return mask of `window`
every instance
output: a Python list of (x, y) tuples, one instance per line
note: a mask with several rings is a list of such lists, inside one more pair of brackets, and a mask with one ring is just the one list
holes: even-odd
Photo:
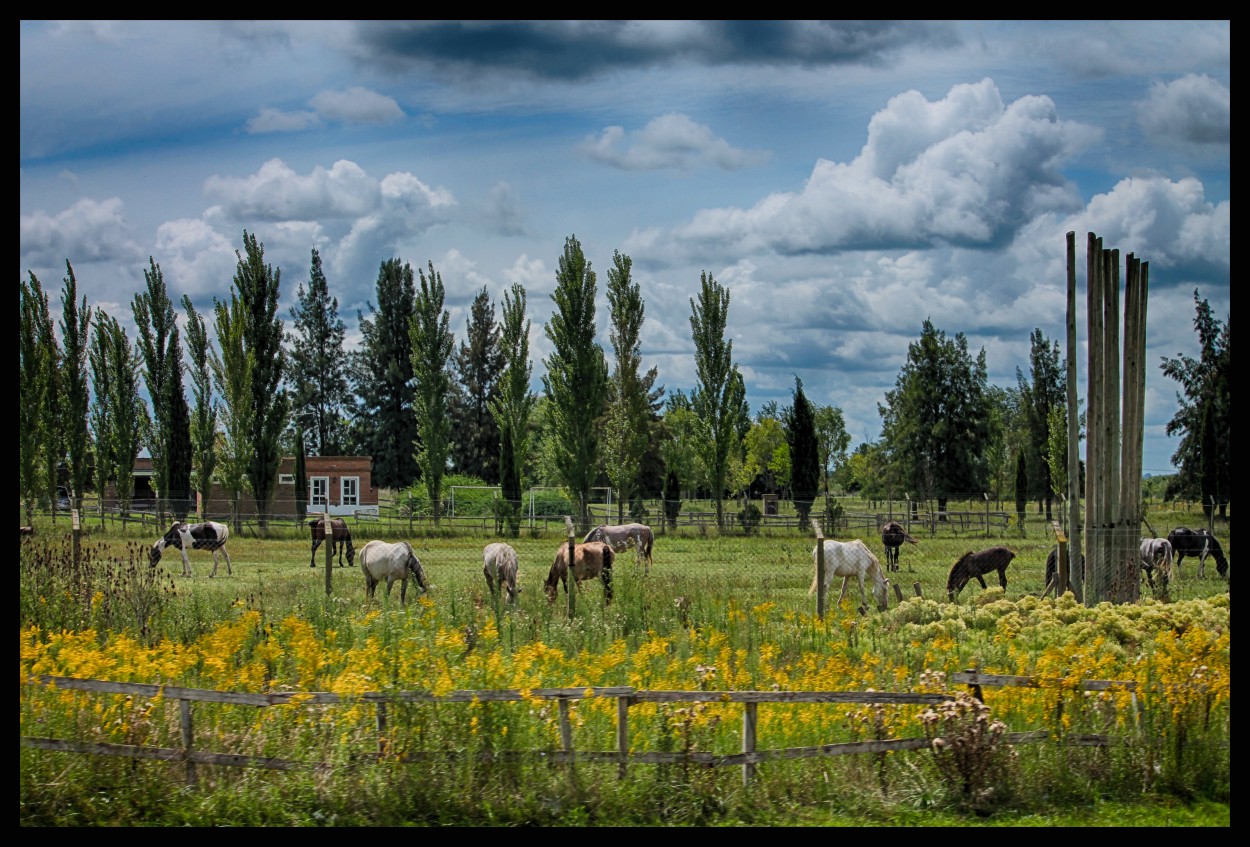
[(329, 477), (312, 477), (309, 481), (310, 488), (309, 497), (309, 508), (316, 507), (324, 507), (328, 506), (328, 499)]
[(293, 485), (295, 480), (294, 474), (280, 474), (278, 480), (279, 484), (286, 485)]
[(344, 506), (349, 506), (354, 507), (359, 505), (359, 477), (341, 477), (341, 495), (340, 504)]

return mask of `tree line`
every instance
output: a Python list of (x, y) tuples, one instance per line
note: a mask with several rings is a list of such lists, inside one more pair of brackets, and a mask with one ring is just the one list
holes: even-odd
[[(935, 498), (943, 511), (947, 492), (1013, 494), (1020, 513), (1031, 502), (1050, 519), (1053, 502), (1066, 485), (1066, 380), (1058, 343), (1033, 329), (1028, 375), (1017, 369), (1015, 388), (988, 385), (985, 349), (973, 354), (963, 333), (950, 336), (927, 319), (883, 403), (881, 439), (851, 447), (841, 408), (811, 403), (797, 374), (789, 405), (766, 402), (752, 415), (727, 330), (731, 294), (705, 270), (689, 303), (696, 381), (690, 392), (665, 392), (656, 367), (643, 371), (641, 354), (645, 307), (629, 256), (614, 251), (606, 285), (611, 356), (596, 337), (597, 275), (575, 235), (567, 237), (559, 259), (540, 391), (533, 391), (526, 292), (519, 283), (504, 292), (498, 313), (485, 287), (475, 293), (459, 345), (450, 324), (442, 276), (431, 261), (417, 269), (395, 257), (381, 262), (368, 315), (358, 311), (361, 344), (346, 351), (346, 330), (315, 247), (286, 324), (278, 314), (282, 271), (265, 262), (263, 244), (245, 230), (229, 294), (203, 316), (183, 294), (181, 326), (160, 266), (152, 257), (130, 306), (138, 336), (132, 341), (116, 317), (79, 299), (74, 269), (67, 259), (59, 327), (53, 324), (46, 290), (33, 272), (20, 285), (20, 497), (29, 522), (36, 507), (55, 506), (57, 487), (66, 483), (75, 508), (89, 490), (103, 498), (110, 485), (123, 510), (132, 502), (134, 462), (144, 448), (151, 453), (159, 516), (186, 517), (198, 496), (207, 510), (215, 479), (236, 515), (244, 491), (252, 496), (262, 524), (270, 511), (282, 456), (295, 455), (297, 502), (307, 502), (306, 455), (370, 455), (375, 485), (392, 490), (422, 489), (438, 522), (445, 479), (452, 474), (500, 486), (505, 520), (517, 532), (522, 492), (527, 485), (562, 486), (585, 526), (593, 488), (607, 484), (618, 492), (618, 508), (643, 521), (645, 499), (660, 497), (671, 521), (685, 497), (711, 498), (722, 526), (728, 501), (745, 496), (737, 520), (749, 520), (751, 492), (789, 497), (803, 524), (820, 501), (827, 517), (838, 509), (830, 493), (841, 490), (871, 497)], [(1229, 320), (1218, 321), (1195, 290), (1201, 356), (1164, 359), (1162, 372), (1179, 383), (1178, 408), (1167, 433), (1181, 437), (1168, 496), (1198, 496), (1223, 508), (1229, 489)]]

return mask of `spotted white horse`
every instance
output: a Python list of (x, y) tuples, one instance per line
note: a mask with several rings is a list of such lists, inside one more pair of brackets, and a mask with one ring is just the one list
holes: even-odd
[(224, 556), (228, 575), (232, 575), (230, 556), (225, 546), (229, 533), (226, 524), (210, 521), (199, 523), (175, 522), (164, 536), (156, 541), (150, 551), (150, 562), (154, 567), (161, 559), (165, 547), (172, 547), (180, 551), (184, 566), (182, 575), (189, 578), (192, 574), (187, 553), (187, 549), (202, 549), (211, 551), (213, 555), (213, 569), (209, 576), (215, 577), (218, 567), (218, 550)]
[(618, 525), (599, 525), (590, 530), (584, 538), (582, 543), (600, 541), (609, 544), (615, 553), (625, 552), (632, 545), (636, 551), (636, 557), (644, 562), (644, 575), (649, 574), (649, 569), (653, 562), (652, 554), (654, 542), (654, 533), (650, 526), (638, 522)]

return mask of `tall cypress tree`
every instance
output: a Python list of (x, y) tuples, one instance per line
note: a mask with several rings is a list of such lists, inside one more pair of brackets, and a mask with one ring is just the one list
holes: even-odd
[(191, 439), (194, 475), (192, 489), (199, 494), (202, 513), (207, 516), (210, 506), (213, 476), (218, 462), (217, 451), (217, 435), (218, 407), (213, 394), (210, 361), (212, 350), (204, 319), (195, 309), (189, 297), (184, 294), (181, 300), (186, 316), (192, 394), (194, 405), (191, 420)]
[(283, 324), (277, 313), (280, 291), (281, 271), (264, 262), (264, 248), (255, 235), (243, 231), (244, 253), (236, 252), (237, 263), (234, 285), (242, 311), (244, 344), (252, 366), (251, 392), (253, 405), (251, 422), (252, 452), (248, 466), (249, 481), (257, 507), (260, 526), (266, 527), (281, 460), (280, 437), (286, 426), (289, 412), (289, 398), (283, 388), (286, 367)]
[(294, 331), (290, 334), (292, 403), (294, 421), (305, 431), (306, 443), (310, 441), (312, 454), (321, 456), (342, 455), (344, 448), (343, 416), (352, 403), (348, 383), (348, 359), (344, 350), (346, 331), (344, 322), (338, 317), (338, 300), (330, 296), (319, 251), (313, 247), (308, 287), (299, 286), (297, 303), (291, 310)]
[(556, 290), (551, 295), (556, 307), (544, 330), (552, 345), (552, 354), (544, 361), (548, 371), (543, 377), (557, 462), (557, 473), (577, 505), (580, 525), (585, 529), (588, 524), (589, 495), (597, 474), (599, 440), (596, 422), (602, 413), (607, 394), (607, 365), (602, 348), (595, 340), (595, 311), (596, 277), (575, 236), (569, 236), (559, 261)]
[(370, 319), (358, 314), (362, 336), (361, 346), (352, 356), (355, 391), (361, 401), (357, 409), (359, 430), (367, 434), (375, 482), (380, 487), (402, 491), (420, 477), (413, 449), (419, 437), (413, 407), (412, 365), (410, 327), (415, 301), (415, 276), (410, 265), (397, 259), (389, 259), (381, 263), (376, 284), (377, 307), (370, 304)]
[(501, 450), (499, 426), (490, 410), (491, 405), (498, 401), (501, 381), (506, 363), (504, 352), (500, 347), (501, 329), (496, 325), (494, 309), (484, 286), (474, 298), (466, 328), (466, 340), (459, 345), (454, 361), (454, 370), (458, 384), (452, 396), (453, 438), (452, 454), (454, 465), (459, 472), (472, 475), (492, 484), (500, 480), (497, 456)]
[[(505, 485), (508, 476), (515, 475), (518, 498), (515, 502), (504, 496), (519, 513), (520, 505), (520, 491), (523, 484), (524, 469), (529, 453), (531, 418), (537, 399), (530, 389), (532, 366), (529, 358), (528, 337), (531, 323), (526, 316), (526, 296), (524, 288), (516, 282), (503, 296), (500, 346), (505, 362), (504, 370), (498, 385), (498, 396), (488, 407), (499, 428), (501, 457), (506, 448), (515, 466), (510, 474), (501, 463), (500, 482)], [(511, 444), (505, 448), (504, 439), (510, 440)]]
[(55, 463), (48, 458), (54, 451), (56, 417), (48, 413), (56, 391), (58, 350), (48, 305), (48, 296), (35, 274), (29, 273), (29, 282), (21, 280), (19, 290), (19, 375), (21, 387), (19, 394), (19, 488), (28, 524), (33, 523), (35, 503), (41, 498), (50, 498), (55, 506)]
[(302, 523), (306, 516), (309, 493), (306, 463), (306, 447), (303, 426), (297, 426), (295, 446), (295, 457), (294, 480), (296, 518)]
[(787, 411), (785, 417), (791, 460), (791, 497), (797, 512), (801, 531), (803, 531), (819, 488), (821, 474), (820, 451), (816, 432), (814, 411), (803, 390), (801, 380), (796, 374), (792, 405)]
[(520, 465), (514, 454), (514, 440), (509, 426), (505, 423), (502, 430), (500, 442), (499, 473), (500, 478), (503, 522), (507, 525), (508, 532), (514, 537), (519, 535), (522, 501)]

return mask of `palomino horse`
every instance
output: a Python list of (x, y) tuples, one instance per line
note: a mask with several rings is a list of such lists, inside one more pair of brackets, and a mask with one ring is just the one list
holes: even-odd
[(187, 552), (187, 548), (211, 550), (213, 557), (213, 569), (209, 576), (215, 577), (218, 566), (218, 550), (225, 557), (228, 575), (232, 575), (230, 557), (225, 545), (228, 538), (228, 529), (225, 524), (209, 521), (192, 524), (185, 522), (175, 522), (164, 536), (156, 541), (150, 551), (150, 563), (153, 567), (160, 561), (164, 548), (171, 547), (180, 550), (184, 566), (182, 575), (186, 577), (192, 576)]
[(1229, 573), (1229, 564), (1220, 544), (1213, 534), (1204, 528), (1196, 530), (1178, 526), (1168, 534), (1167, 539), (1172, 547), (1175, 559), (1174, 563), (1178, 570), (1185, 556), (1192, 555), (1199, 559), (1198, 578), (1205, 578), (1205, 562), (1208, 555), (1215, 559), (1217, 572), (1220, 577), (1227, 578)]
[[(345, 552), (349, 566), (354, 566), (355, 551), (350, 530), (345, 520), (338, 518), (330, 519), (331, 530), (330, 551), (331, 558), (337, 554), (339, 558), (338, 563), (339, 567), (344, 567), (343, 556)], [(312, 541), (310, 567), (316, 567), (315, 555), (318, 548), (326, 538), (325, 523), (325, 517), (308, 520), (311, 529)]]
[[(612, 601), (612, 568), (615, 557), (615, 552), (609, 543), (593, 541), (575, 545), (573, 571), (576, 588), (584, 581), (599, 577), (604, 585), (605, 604)], [(566, 542), (559, 547), (544, 585), (544, 590), (549, 602), (554, 602), (561, 582), (567, 596), (569, 589), (569, 546)]]
[(952, 568), (948, 576), (947, 589), (949, 599), (953, 601), (970, 580), (975, 579), (981, 584), (983, 589), (988, 588), (984, 576), (990, 572), (997, 571), (1000, 585), (1005, 591), (1007, 586), (1006, 569), (1016, 554), (1007, 547), (997, 546), (975, 552), (969, 551), (962, 555)]
[(616, 553), (624, 552), (631, 546), (635, 547), (637, 558), (644, 561), (644, 575), (649, 574), (649, 568), (653, 562), (652, 553), (654, 542), (654, 533), (648, 525), (637, 523), (618, 525), (599, 525), (588, 532), (582, 542), (601, 541), (610, 544)]
[(385, 581), (389, 598), (394, 581), (401, 581), (401, 604), (406, 605), (406, 588), (410, 576), (425, 593), (431, 589), (420, 561), (407, 541), (393, 542), (374, 540), (365, 544), (360, 551), (361, 566), (365, 577), (367, 600), (373, 600), (378, 583)]
[(508, 544), (501, 542), (494, 542), (484, 546), (484, 575), (491, 595), (497, 598), (501, 590), (506, 590), (509, 604), (515, 606), (521, 589), (518, 585), (518, 558), (515, 549)]
[[(864, 579), (866, 575), (872, 579), (874, 596), (879, 610), (884, 612), (888, 607), (888, 581), (885, 577), (880, 562), (863, 541), (858, 539), (847, 542), (826, 539), (824, 543), (825, 583), (826, 599), (835, 576), (843, 577), (841, 590), (837, 603), (839, 607), (846, 594), (851, 578), (857, 578), (863, 607), (867, 608)], [(814, 593), (817, 588), (817, 575), (815, 574), (808, 594)], [(818, 548), (813, 548), (813, 561), (815, 567)]]
[(904, 542), (918, 544), (917, 540), (908, 534), (902, 525), (897, 521), (889, 521), (881, 527), (881, 536), (886, 558), (886, 569), (892, 571), (899, 571), (899, 550)]

